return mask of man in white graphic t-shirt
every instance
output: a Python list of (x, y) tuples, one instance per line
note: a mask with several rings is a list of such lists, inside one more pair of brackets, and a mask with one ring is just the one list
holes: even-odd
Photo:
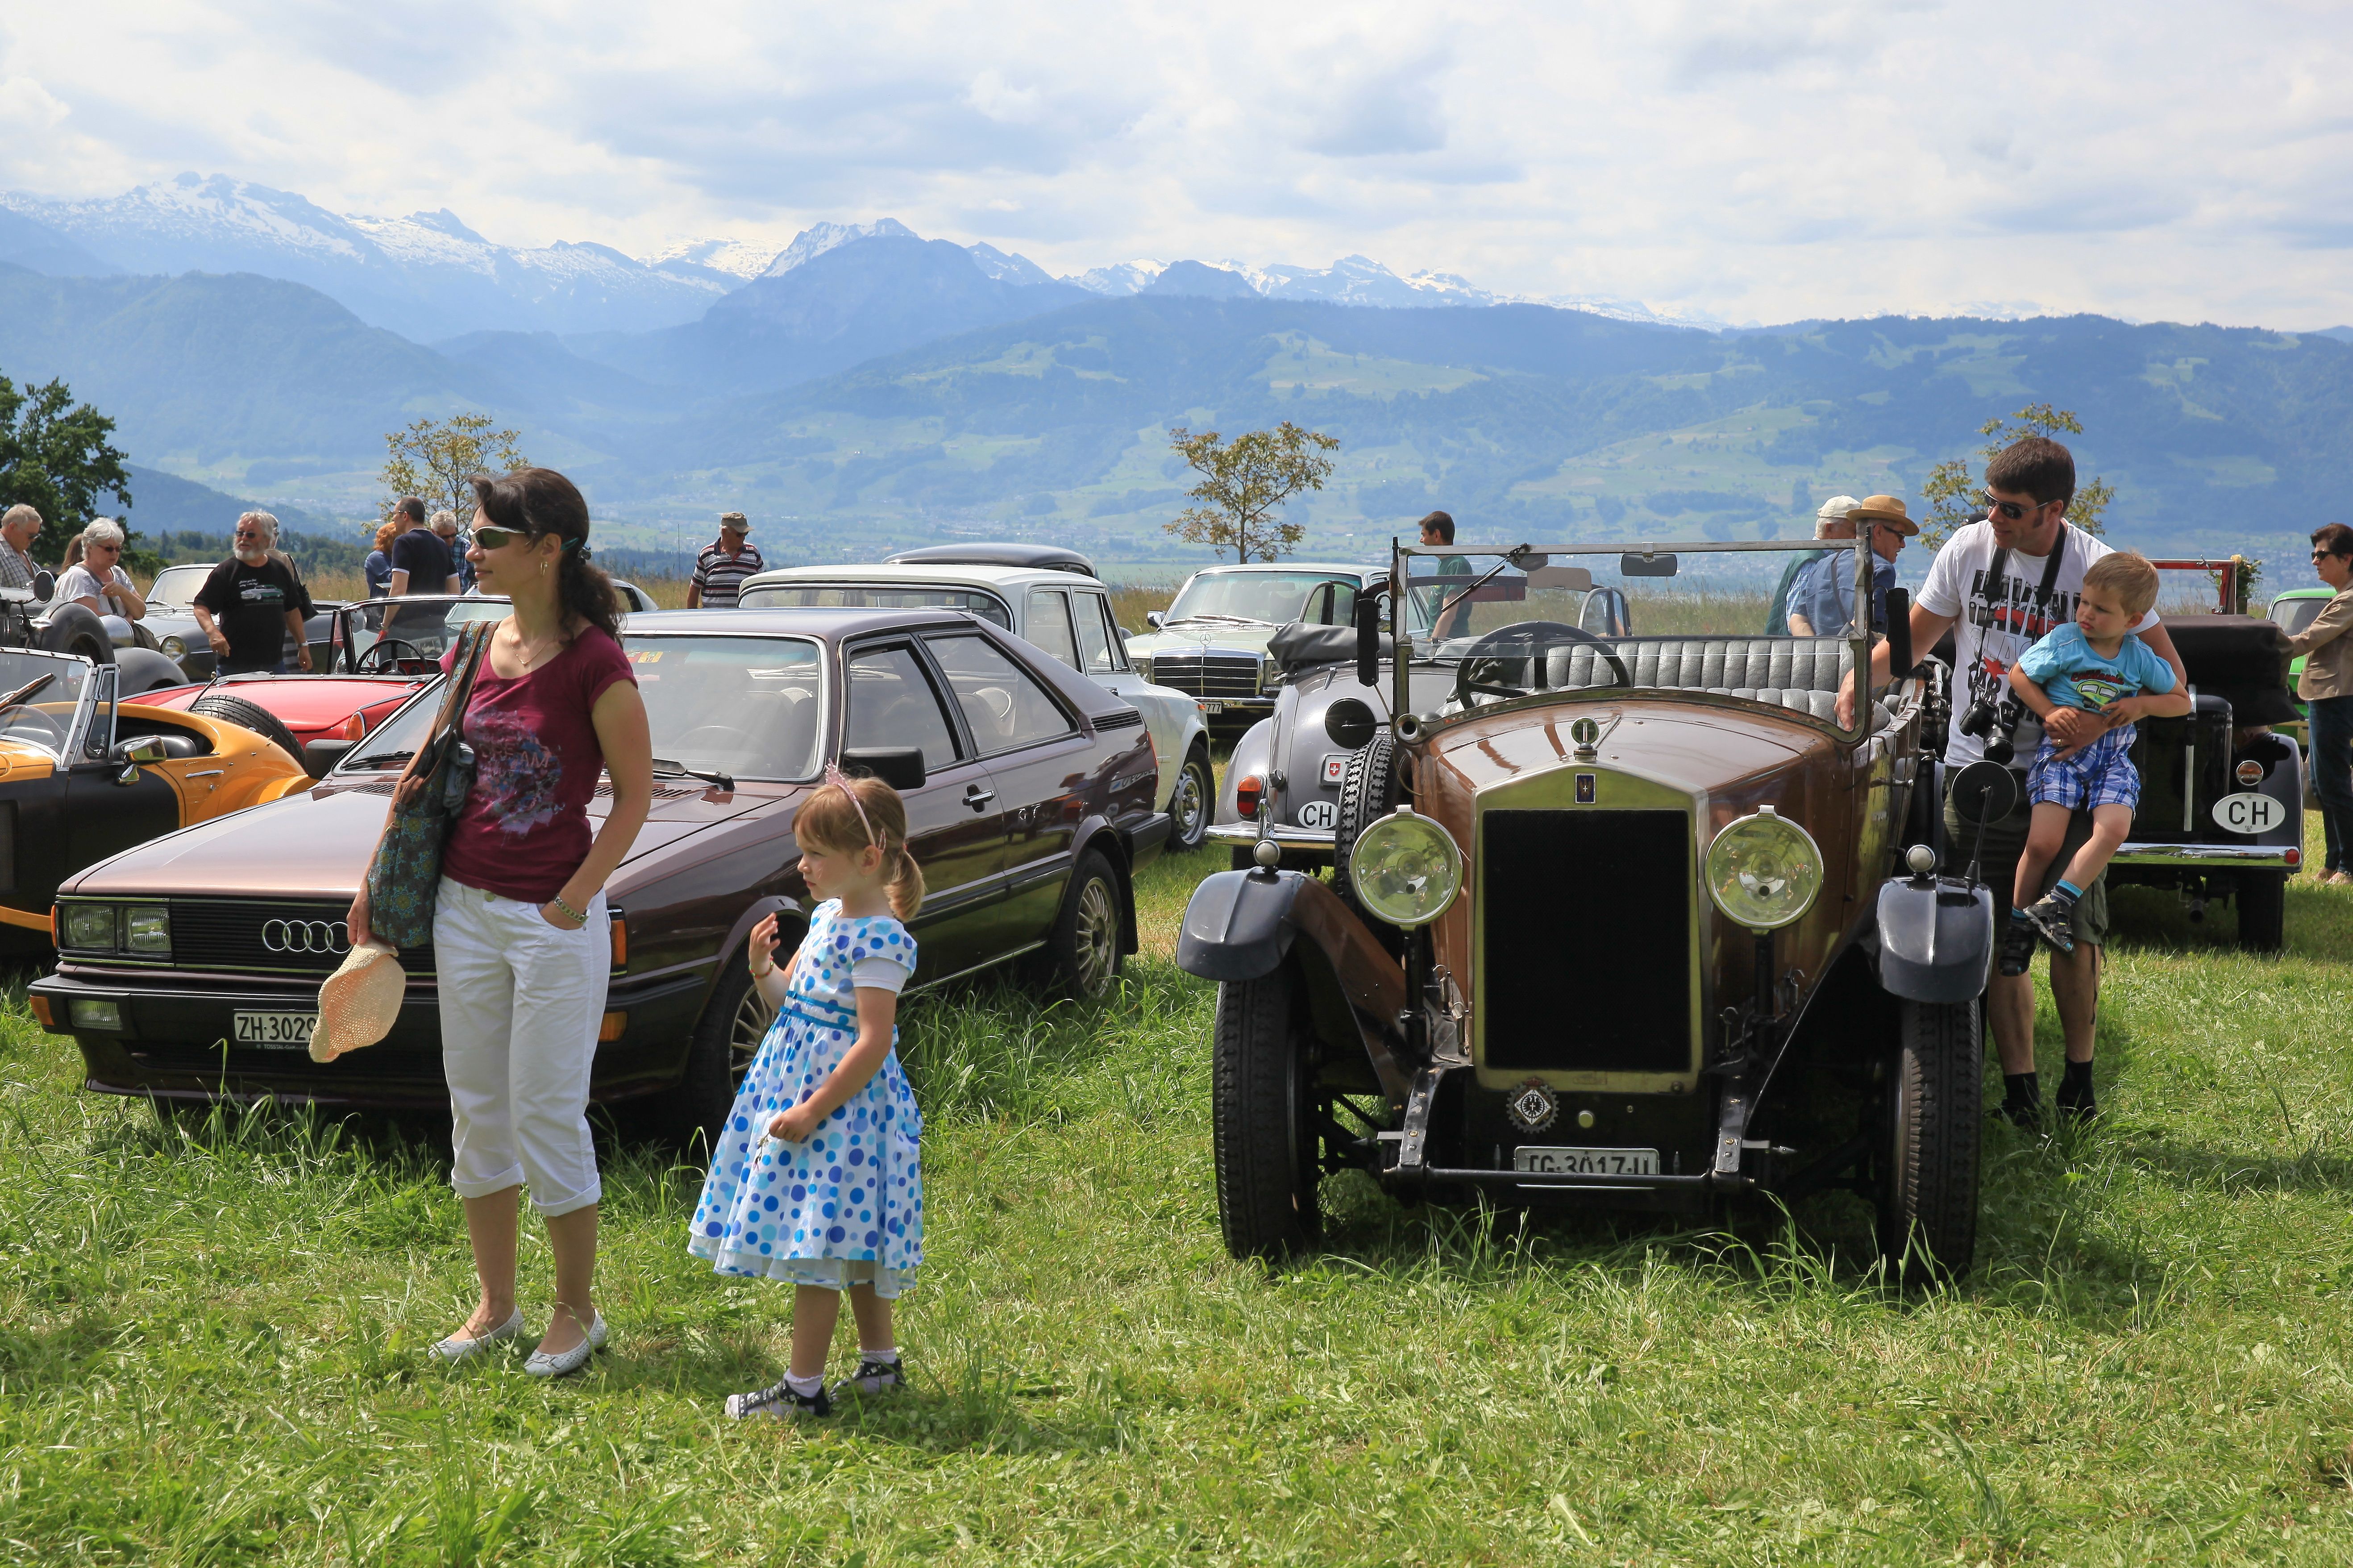
[[(2068, 744), (2090, 742), (2109, 728), (2145, 717), (2146, 698), (2126, 699), (2095, 715), (2074, 708), (2054, 708), (2040, 725), (2006, 683), (2008, 669), (2045, 633), (2073, 619), (2086, 567), (2112, 550), (2063, 521), (2076, 478), (2071, 452), (2054, 440), (2029, 437), (2002, 450), (1987, 467), (1984, 519), (1962, 528), (1936, 552), (1909, 615), (1915, 649), (1926, 650), (1952, 628), (1956, 640), (1955, 687), (1946, 745), (1947, 778), (1986, 755), (1986, 741), (2008, 731), (2017, 755), (2031, 758), (2044, 729)], [(2051, 955), (2051, 984), (2065, 1037), (2066, 1070), (2056, 1097), (2062, 1113), (2083, 1119), (2095, 1113), (2091, 1068), (2101, 954), (2107, 932), (2105, 875), (2076, 901), (2073, 953)], [(2034, 997), (2031, 974), (1989, 976), (1985, 1005), (2006, 1079), (2004, 1113), (2021, 1123), (2041, 1119), (2041, 1098), (2033, 1055)], [(2031, 813), (2021, 788), (2016, 810), (1985, 827), (1982, 847), (1946, 802), (1947, 870), (1958, 871), (1977, 857), (1980, 876), (2001, 900), (2009, 896)], [(2131, 629), (2175, 672), (2178, 689), (2189, 679), (2179, 656), (2152, 610)], [(2078, 812), (2058, 859), (2070, 858), (2090, 832), (2088, 816)], [(1978, 699), (1988, 701), (1993, 722), (1982, 736), (1961, 729)], [(1882, 641), (1872, 661), (1874, 685), (1887, 679), (1889, 650)], [(1852, 689), (1840, 699), (1841, 723), (1852, 723)]]

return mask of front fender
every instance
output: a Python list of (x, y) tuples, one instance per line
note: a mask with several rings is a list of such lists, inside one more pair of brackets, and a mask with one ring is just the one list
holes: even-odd
[(1214, 873), (1197, 888), (1180, 929), (1176, 956), (1178, 966), (1199, 977), (1223, 983), (1261, 979), (1293, 957), (1307, 973), (1310, 985), (1345, 1003), (1356, 1034), (1388, 1098), (1402, 1102), (1415, 1076), (1398, 1024), (1408, 1004), (1405, 976), (1398, 962), (1323, 880), (1293, 870), (1261, 870)]
[(1925, 887), (1917, 879), (1898, 878), (1883, 883), (1877, 904), (1878, 963), (1881, 986), (1891, 994), (1923, 1003), (1951, 1004), (1973, 999), (1986, 988), (1994, 941), (1993, 900), (1989, 889), (1941, 877)]

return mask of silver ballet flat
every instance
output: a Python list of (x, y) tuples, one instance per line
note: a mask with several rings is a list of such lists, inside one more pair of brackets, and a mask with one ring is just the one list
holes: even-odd
[(585, 1365), (592, 1354), (606, 1343), (607, 1329), (600, 1313), (592, 1311), (592, 1321), (583, 1340), (569, 1351), (554, 1353), (535, 1351), (527, 1360), (524, 1370), (530, 1375), (550, 1378), (569, 1374)]
[(519, 1306), (508, 1321), (499, 1327), (474, 1337), (454, 1335), (432, 1344), (427, 1352), (430, 1359), (448, 1364), (458, 1364), (495, 1344), (514, 1340), (522, 1333), (524, 1325), (523, 1316)]

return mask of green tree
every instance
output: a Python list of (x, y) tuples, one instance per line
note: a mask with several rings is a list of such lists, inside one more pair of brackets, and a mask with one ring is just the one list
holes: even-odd
[(476, 507), (470, 480), (479, 474), (526, 466), (527, 460), (516, 445), (520, 433), (512, 428), (494, 429), (489, 416), (461, 413), (443, 421), (420, 419), (385, 437), (388, 454), (379, 479), (387, 492), (380, 515), (388, 520), (399, 499), (417, 494), (431, 511), (445, 509), (455, 512), (462, 526), (470, 521)]
[[(2043, 402), (2022, 409), (2008, 418), (1995, 417), (1981, 425), (1978, 433), (1989, 439), (1978, 449), (1977, 468), (1962, 459), (1947, 459), (1936, 465), (1922, 489), (1930, 511), (1924, 521), (1920, 542), (1931, 551), (1940, 547), (1956, 531), (1983, 514), (1978, 500), (1982, 467), (2007, 446), (2027, 436), (2082, 435), (2082, 426), (2073, 413)], [(2094, 537), (2103, 533), (2103, 514), (2115, 497), (2115, 489), (2098, 478), (2079, 485), (2066, 512), (2066, 521)]]
[(37, 559), (53, 563), (61, 559), (66, 542), (96, 512), (99, 496), (111, 491), (126, 511), (132, 502), (123, 453), (111, 443), (116, 424), (88, 404), (75, 404), (68, 385), (59, 380), (21, 391), (5, 376), (0, 376), (0, 510), (19, 503), (30, 504), (41, 513), (44, 524), (31, 549)]
[(1320, 489), (1335, 464), (1323, 454), (1339, 448), (1339, 440), (1284, 421), (1274, 430), (1250, 431), (1227, 443), (1218, 431), (1195, 434), (1183, 427), (1170, 429), (1171, 446), (1203, 479), (1186, 493), (1196, 503), (1164, 528), (1188, 542), (1235, 550), (1237, 562), (1271, 562), (1297, 546), (1304, 527), (1275, 516), (1286, 500), (1303, 489)]

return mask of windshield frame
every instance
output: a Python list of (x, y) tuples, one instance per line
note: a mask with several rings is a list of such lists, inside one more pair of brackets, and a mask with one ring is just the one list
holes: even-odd
[[(1870, 546), (1876, 523), (1860, 519), (1853, 538), (1739, 541), (1620, 541), (1588, 544), (1493, 546), (1457, 542), (1432, 546), (1393, 542), (1388, 606), (1389, 628), (1400, 656), (1392, 663), (1391, 714), (1410, 714), (1409, 665), (1441, 666), (1460, 660), (1414, 647), (1412, 636), (1420, 627), (1408, 624), (1411, 563), (1415, 558), (1485, 557), (1472, 568), (1478, 574), (1499, 563), (1525, 568), (1583, 564), (1586, 559), (1746, 553), (1788, 555), (1848, 548), (1852, 557), (1855, 605), (1868, 606), (1875, 553)], [(1870, 731), (1869, 705), (1857, 702), (1852, 728), (1795, 710), (1692, 689), (1613, 686), (1546, 690), (1482, 705), (1457, 714), (1420, 717), (1418, 721), (1422, 735), (1469, 719), (1565, 701), (1651, 700), (1724, 702), (1775, 714), (1829, 732), (1846, 744), (1859, 743)], [(1868, 614), (1861, 614), (1854, 633), (1846, 638), (1853, 668), (1869, 672), (1874, 642)], [(1630, 638), (1601, 638), (1609, 644), (1646, 640), (1639, 630)]]

